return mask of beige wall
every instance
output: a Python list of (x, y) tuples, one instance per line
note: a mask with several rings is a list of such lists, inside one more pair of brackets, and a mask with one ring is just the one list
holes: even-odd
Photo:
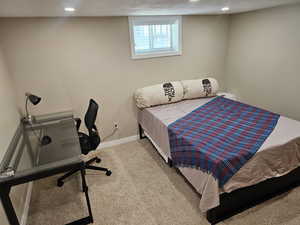
[(15, 90), (11, 77), (8, 72), (2, 52), (2, 50), (0, 47), (0, 107), (1, 111), (0, 122), (0, 160), (3, 156), (15, 131), (16, 131), (19, 121), (19, 116), (16, 105)]
[[(16, 105), (15, 92), (11, 78), (8, 73), (4, 58), (3, 57), (2, 50), (0, 47), (0, 107), (1, 111), (0, 116), (0, 162), (5, 152), (13, 135), (17, 128), (19, 121), (19, 116)], [(5, 225), (8, 223), (1, 204), (0, 202), (0, 224)]]
[[(3, 57), (2, 50), (0, 47), (0, 110), (1, 108), (0, 117), (0, 161), (1, 161), (16, 130), (18, 126), (20, 119), (19, 111), (17, 106), (16, 95), (16, 88), (13, 81), (8, 69), (7, 69), (5, 57)], [(27, 190), (28, 184), (22, 184), (12, 188), (10, 195), (12, 201), (17, 215), (20, 222), (23, 215), (24, 206)], [(19, 167), (20, 169), (24, 168), (28, 168), (30, 162), (26, 151), (24, 151)], [(0, 204), (0, 225), (9, 225), (1, 203)]]
[(223, 87), (225, 60), (227, 45), (228, 20), (226, 16), (183, 16), (183, 55), (179, 56), (155, 58), (140, 60), (132, 60), (130, 56), (130, 49), (128, 23), (128, 17), (85, 18), (25, 19), (0, 19), (0, 42), (3, 46), (10, 70), (16, 82), (19, 93), (18, 97), (19, 105), (23, 108), (24, 92), (31, 91), (40, 95), (44, 98), (41, 104), (31, 109), (36, 113), (52, 112), (67, 109), (74, 109), (76, 114), (82, 117), (86, 110), (89, 98), (93, 97), (101, 105), (98, 125), (101, 129), (102, 136), (106, 136), (112, 132), (113, 122), (119, 122), (120, 130), (110, 139), (115, 139), (137, 134), (136, 111), (132, 96), (135, 89), (168, 80), (175, 80), (197, 78), (207, 74), (217, 78)]
[[(221, 88), (237, 94), (242, 100), (300, 120), (300, 106), (298, 102), (300, 78), (300, 4), (263, 10), (230, 16), (230, 20), (225, 16), (183, 16), (183, 56), (135, 60), (130, 59), (130, 49), (127, 17), (97, 18), (13, 19), (0, 19), (0, 44), (3, 48), (4, 58), (0, 50), (0, 105), (1, 109), (0, 126), (0, 160), (4, 152), (16, 128), (19, 117), (13, 93), (17, 90), (17, 100), (19, 107), (23, 108), (25, 91), (30, 91), (43, 97), (42, 103), (31, 110), (35, 113), (53, 112), (68, 109), (74, 109), (76, 114), (82, 117), (86, 109), (88, 100), (91, 96), (101, 104), (98, 124), (104, 137), (109, 134), (115, 121), (119, 123), (120, 129), (111, 139), (135, 135), (137, 131), (135, 114), (136, 110), (132, 100), (134, 89), (164, 81), (196, 78), (208, 74), (220, 80)], [(0, 224), (7, 224), (2, 209), (0, 209)], [(25, 187), (19, 192), (23, 194), (13, 196), (15, 200), (21, 203), (19, 196), (24, 197)], [(15, 78), (15, 86), (12, 85), (11, 77)], [(20, 207), (18, 214), (22, 212)]]
[(300, 103), (298, 105), (300, 92), (300, 4), (282, 7), (230, 16), (230, 30), (226, 77), (228, 91), (234, 92), (244, 100), (248, 102), (271, 110), (296, 119), (300, 120)]

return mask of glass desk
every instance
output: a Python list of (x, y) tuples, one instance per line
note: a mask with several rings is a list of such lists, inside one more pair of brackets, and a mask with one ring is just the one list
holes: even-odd
[[(36, 117), (34, 124), (26, 124), (21, 122), (0, 164), (0, 195), (4, 210), (11, 225), (20, 225), (9, 195), (11, 187), (47, 177), (79, 168), (81, 171), (82, 185), (86, 198), (89, 216), (70, 223), (68, 225), (81, 224), (88, 224), (93, 222), (93, 220), (87, 186), (85, 178), (85, 173), (84, 162), (81, 158), (81, 150), (77, 132), (73, 116), (71, 112), (63, 112), (59, 113), (49, 114)], [(46, 145), (42, 145), (41, 138), (46, 135), (51, 138), (51, 142)]]

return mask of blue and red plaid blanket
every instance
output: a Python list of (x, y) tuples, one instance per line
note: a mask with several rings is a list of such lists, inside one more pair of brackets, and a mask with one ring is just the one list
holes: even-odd
[(168, 129), (170, 144), (172, 161), (175, 166), (196, 168), (213, 175), (218, 180), (220, 188), (253, 156), (271, 133), (277, 124), (280, 115), (255, 107), (246, 104), (221, 97), (217, 97), (209, 102), (169, 125)]

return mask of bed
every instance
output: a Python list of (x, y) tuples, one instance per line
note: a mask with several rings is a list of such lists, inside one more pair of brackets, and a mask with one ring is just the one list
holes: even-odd
[[(208, 221), (213, 225), (235, 214), (260, 202), (270, 198), (291, 188), (299, 185), (300, 177), (300, 122), (288, 118), (281, 115), (274, 129), (252, 158), (220, 188), (216, 180), (212, 175), (197, 169), (185, 167), (177, 167), (180, 172), (201, 196), (199, 206), (200, 210), (206, 213)], [(201, 98), (190, 100), (186, 100), (170, 104), (156, 106), (139, 110), (138, 115), (138, 120), (141, 138), (146, 137), (150, 140), (167, 164), (172, 165), (172, 159), (170, 151), (170, 146), (168, 130), (169, 125), (188, 114), (197, 108), (211, 101), (214, 97), (209, 98)]]

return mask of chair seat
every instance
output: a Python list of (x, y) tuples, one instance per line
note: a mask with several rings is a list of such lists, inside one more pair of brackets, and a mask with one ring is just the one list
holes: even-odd
[(88, 136), (87, 134), (80, 132), (78, 132), (79, 139), (81, 148), (82, 154), (87, 155), (90, 151), (95, 150), (98, 146), (100, 142), (100, 137), (95, 132), (95, 135)]
[(82, 154), (86, 155), (90, 152), (92, 148), (90, 147), (92, 147), (90, 141), (89, 141), (90, 139), (88, 135), (84, 133), (80, 132), (78, 132), (79, 139), (81, 148)]

